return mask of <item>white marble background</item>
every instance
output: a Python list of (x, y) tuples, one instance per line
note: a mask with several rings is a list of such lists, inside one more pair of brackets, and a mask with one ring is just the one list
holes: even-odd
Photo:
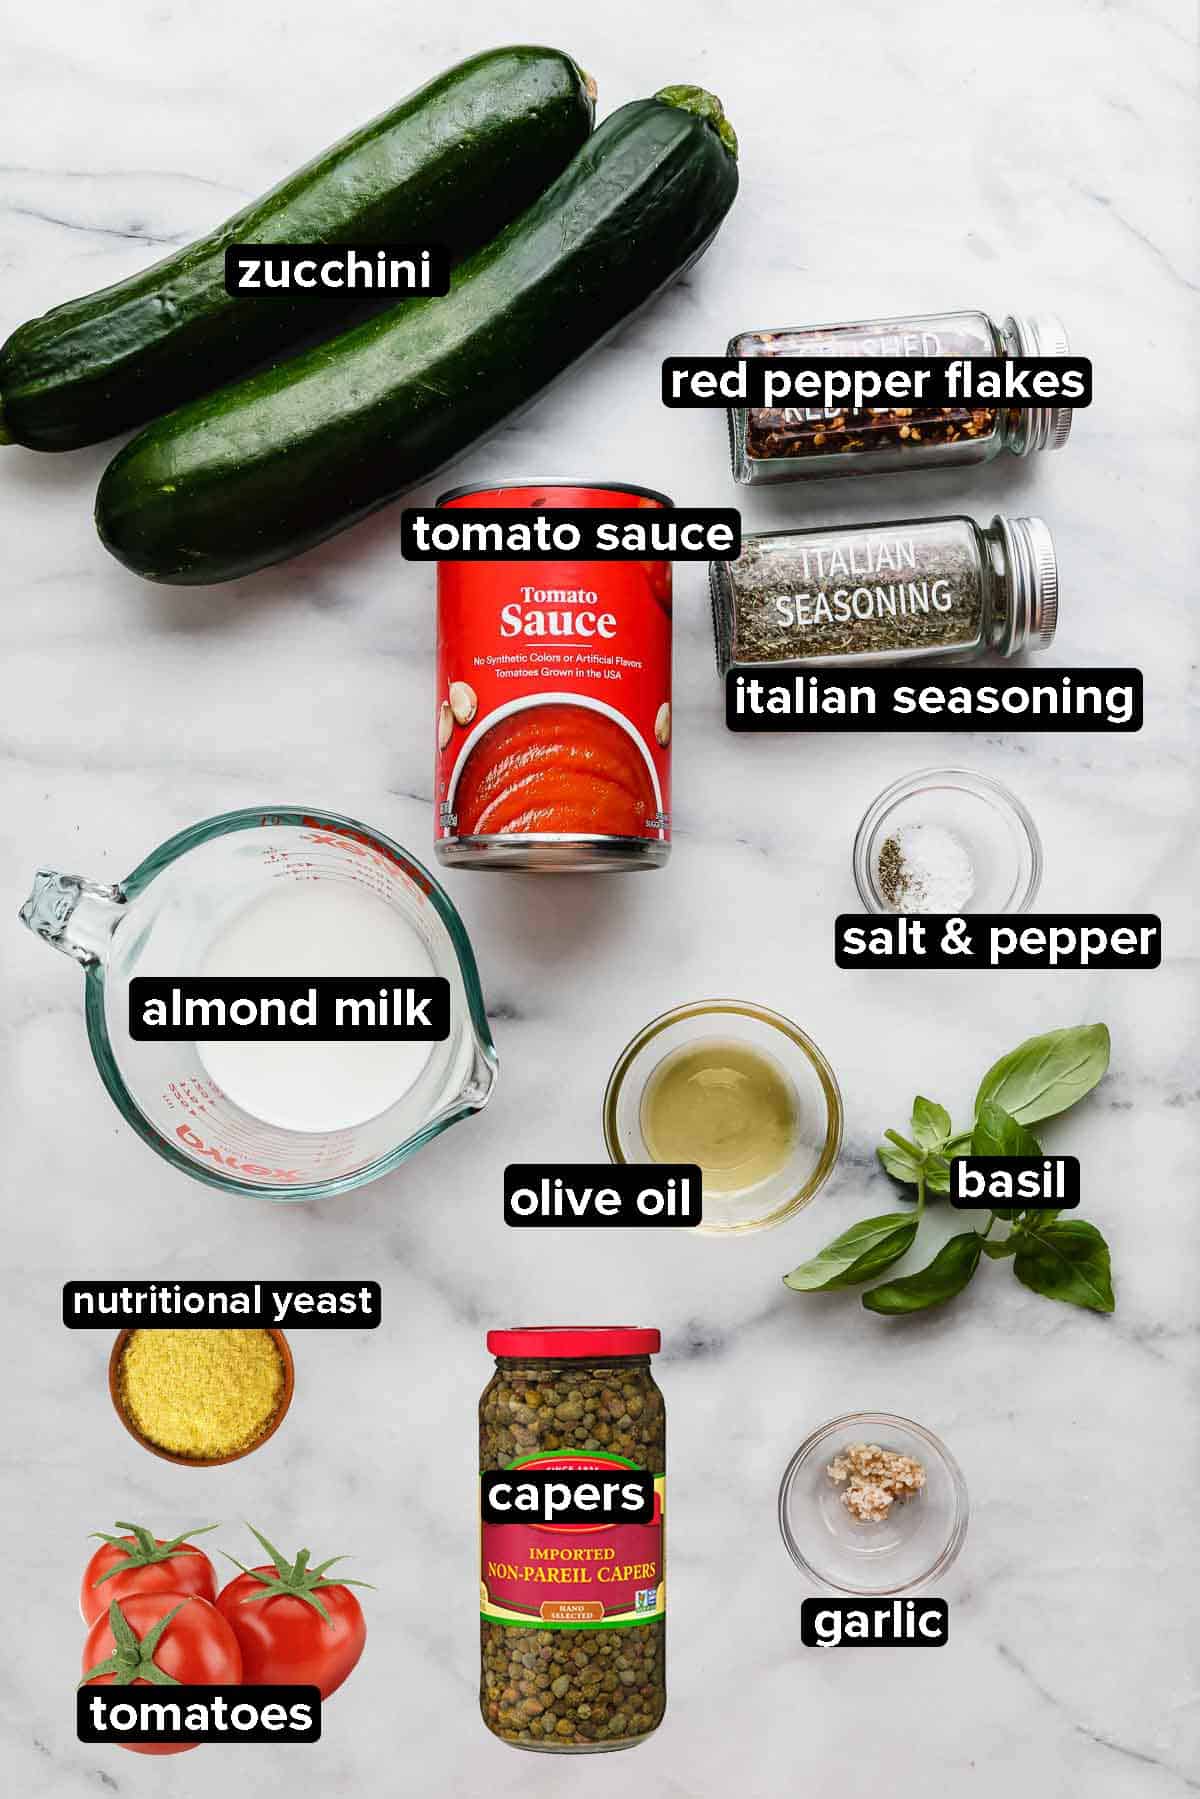
[[(449, 877), (479, 953), (503, 1067), (494, 1106), (390, 1179), (342, 1201), (289, 1209), (218, 1195), (167, 1169), (121, 1125), (89, 1063), (77, 972), (10, 924), (3, 930), (7, 1267), (4, 1278), (5, 1758), (22, 1795), (353, 1795), (605, 1794), (617, 1779), (670, 1799), (928, 1791), (988, 1799), (1171, 1799), (1200, 1787), (1195, 1675), (1196, 1230), (1195, 893), (1195, 316), (1187, 187), (1196, 147), (1190, 9), (1177, 0), (756, 6), (537, 3), (398, 10), (366, 0), (66, 2), (8, 11), (0, 118), (0, 328), (120, 276), (205, 228), (317, 149), (461, 55), (507, 38), (560, 42), (597, 75), (603, 112), (669, 82), (698, 81), (720, 92), (742, 140), (743, 195), (715, 248), (687, 280), (519, 423), (457, 465), (455, 480), (563, 469), (663, 485), (688, 504), (731, 504), (720, 418), (665, 412), (656, 397), (663, 354), (720, 351), (732, 329), (965, 305), (1058, 309), (1095, 365), (1097, 401), (1062, 454), (968, 472), (741, 495), (747, 524), (1033, 509), (1052, 522), (1062, 561), (1062, 627), (1052, 660), (1145, 668), (1148, 722), (1141, 736), (732, 738), (724, 730), (699, 567), (677, 578), (677, 843), (670, 870), (631, 882)], [(105, 557), (89, 520), (104, 449), (54, 459), (0, 451), (6, 914), (40, 862), (115, 879), (179, 826), (231, 807), (298, 801), (346, 810), (429, 855), (433, 632), (431, 574), (400, 561), (394, 511), (290, 567), (211, 593), (144, 586)], [(671, 1702), (665, 1727), (633, 1760), (558, 1762), (513, 1754), (477, 1721), (472, 1434), (489, 1324), (616, 1318), (659, 1323), (672, 1432)], [(82, 1747), (74, 1738), (75, 1592), (88, 1534), (120, 1515), (172, 1531), (220, 1517), (231, 1548), (246, 1517), (287, 1546), (353, 1552), (370, 1594), (368, 1652), (313, 1749), (211, 1749), (165, 1763)], [(714, 991), (754, 997), (796, 1016), (831, 1056), (847, 1099), (847, 1146), (837, 1176), (807, 1216), (747, 1242), (505, 1231), (499, 1181), (507, 1159), (599, 1157), (599, 1096), (614, 1053), (649, 1015)], [(778, 1277), (851, 1221), (892, 1203), (870, 1149), (919, 1087), (962, 1112), (985, 1065), (1027, 1033), (1088, 1017), (1112, 1025), (1115, 1065), (1101, 1092), (1051, 1136), (1082, 1157), (1087, 1210), (1112, 1240), (1120, 1309), (1107, 1321), (1041, 1300), (990, 1265), (956, 1308), (898, 1324), (868, 1316), (850, 1295), (801, 1299)], [(1167, 956), (1159, 974), (848, 974), (831, 967), (831, 917), (853, 901), (848, 852), (858, 817), (879, 787), (910, 767), (958, 758), (1012, 782), (1046, 839), (1045, 908), (1161, 911)], [(205, 1474), (156, 1463), (118, 1429), (104, 1391), (107, 1338), (62, 1329), (58, 1288), (70, 1276), (322, 1275), (381, 1277), (387, 1322), (362, 1338), (295, 1334), (297, 1402), (277, 1440), (243, 1464)], [(849, 1408), (899, 1409), (941, 1432), (965, 1467), (975, 1515), (951, 1579), (953, 1644), (938, 1656), (806, 1652), (798, 1641), (801, 1588), (776, 1534), (775, 1487), (792, 1449), (822, 1419)]]

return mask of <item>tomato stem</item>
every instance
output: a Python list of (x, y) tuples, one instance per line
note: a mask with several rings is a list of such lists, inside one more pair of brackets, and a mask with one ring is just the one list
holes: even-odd
[(216, 1524), (190, 1529), (169, 1540), (158, 1542), (146, 1526), (116, 1520), (117, 1529), (131, 1534), (133, 1542), (129, 1536), (118, 1537), (97, 1531), (89, 1534), (121, 1552), (123, 1559), (112, 1564), (93, 1583), (93, 1589), (129, 1569), (158, 1564), (177, 1555), (203, 1555), (203, 1551), (187, 1543), (186, 1538), (216, 1529)]
[(287, 1596), (299, 1599), (314, 1609), (325, 1623), (332, 1625), (328, 1612), (316, 1595), (319, 1590), (336, 1586), (357, 1586), (370, 1587), (371, 1583), (344, 1577), (325, 1579), (325, 1573), (335, 1562), (347, 1558), (336, 1555), (315, 1566), (309, 1567), (311, 1550), (303, 1548), (291, 1563), (253, 1525), (247, 1524), (249, 1529), (270, 1557), (275, 1569), (275, 1575), (261, 1569), (250, 1568), (226, 1551), (221, 1551), (244, 1574), (260, 1583), (260, 1590), (247, 1596), (241, 1603), (250, 1604), (272, 1597)]
[(86, 1672), (79, 1683), (81, 1687), (101, 1675), (112, 1674), (114, 1685), (128, 1685), (140, 1680), (159, 1685), (177, 1685), (182, 1683), (155, 1664), (154, 1654), (167, 1627), (189, 1601), (184, 1599), (156, 1622), (143, 1638), (139, 1639), (115, 1600), (110, 1604), (108, 1618), (115, 1646), (111, 1655)]

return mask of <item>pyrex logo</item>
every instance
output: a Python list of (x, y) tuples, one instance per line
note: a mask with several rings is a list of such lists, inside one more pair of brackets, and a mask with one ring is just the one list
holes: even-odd
[(299, 1171), (274, 1169), (244, 1161), (207, 1143), (187, 1125), (182, 1124), (176, 1127), (176, 1135), (187, 1149), (193, 1153), (194, 1159), (211, 1158), (218, 1167), (282, 1183), (301, 1181), (302, 1177)]
[(348, 854), (374, 861), (384, 867), (400, 869), (410, 887), (426, 897), (431, 891), (431, 885), (415, 866), (384, 845), (375, 843), (362, 833), (349, 830), (336, 831), (320, 826), (320, 821), (314, 818), (304, 818), (304, 823), (315, 828), (305, 834), (306, 840), (318, 846), (338, 849)]

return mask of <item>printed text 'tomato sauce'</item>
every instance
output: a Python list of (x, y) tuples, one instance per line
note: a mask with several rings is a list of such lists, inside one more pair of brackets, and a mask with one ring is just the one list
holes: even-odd
[[(443, 561), (439, 563), (437, 757), (435, 789), (437, 858), (446, 865), (562, 870), (615, 870), (662, 866), (670, 848), (671, 570), (668, 561)], [(447, 508), (630, 509), (671, 506), (665, 495), (620, 484), (533, 483), (457, 490), (438, 501)]]

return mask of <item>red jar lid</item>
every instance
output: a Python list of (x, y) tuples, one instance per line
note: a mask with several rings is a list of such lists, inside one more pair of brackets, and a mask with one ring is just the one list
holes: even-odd
[(655, 1354), (661, 1349), (661, 1335), (658, 1329), (620, 1326), (596, 1327), (574, 1327), (540, 1326), (488, 1331), (486, 1340), (489, 1351), (498, 1356), (544, 1358), (596, 1358)]

